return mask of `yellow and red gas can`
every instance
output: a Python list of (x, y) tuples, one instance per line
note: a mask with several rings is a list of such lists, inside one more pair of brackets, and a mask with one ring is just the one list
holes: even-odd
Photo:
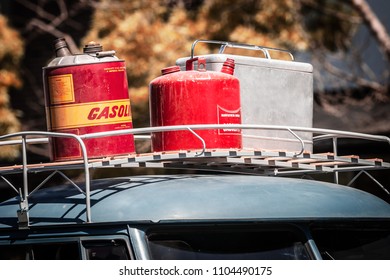
[[(55, 41), (56, 58), (43, 68), (43, 78), (47, 125), (49, 131), (82, 135), (90, 133), (113, 131), (132, 128), (132, 118), (126, 71), (125, 62), (117, 58), (114, 51), (103, 51), (102, 45), (92, 42), (86, 45), (83, 54), (74, 55), (69, 52), (65, 40), (61, 38)], [(135, 153), (133, 134), (132, 135), (108, 136), (84, 140), (89, 158), (98, 158)], [(75, 139), (67, 138), (51, 138), (51, 158), (56, 161), (81, 159), (81, 147)]]

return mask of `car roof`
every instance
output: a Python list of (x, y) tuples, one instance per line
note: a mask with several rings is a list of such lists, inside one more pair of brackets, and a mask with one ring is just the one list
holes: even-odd
[[(373, 195), (363, 191), (349, 187), (311, 180), (247, 175), (183, 175), (139, 176), (93, 180), (91, 187), (91, 210), (93, 223), (105, 222), (146, 221), (156, 222), (169, 221), (173, 222), (190, 221), (227, 221), (250, 220), (321, 219), (390, 218), (390, 204)], [(41, 225), (71, 223), (81, 223), (85, 221), (85, 197), (69, 184), (39, 190), (29, 197), (30, 209), (29, 213), (31, 225)], [(19, 208), (19, 203), (16, 197), (0, 204), (0, 228), (17, 226), (17, 217), (16, 213)]]

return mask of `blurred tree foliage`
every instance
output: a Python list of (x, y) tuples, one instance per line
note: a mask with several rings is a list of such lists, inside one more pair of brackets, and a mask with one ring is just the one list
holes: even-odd
[[(5, 17), (0, 14), (0, 135), (16, 132), (20, 130), (20, 124), (14, 111), (10, 107), (9, 96), (8, 92), (11, 87), (21, 87), (21, 81), (18, 76), (17, 70), (19, 65), (20, 60), (23, 54), (23, 43), (18, 33), (9, 26)], [(2, 157), (11, 158), (17, 156), (18, 152), (17, 147), (0, 147), (0, 158)]]
[[(197, 38), (243, 42), (271, 47), (292, 46), (305, 49), (307, 44), (299, 31), (300, 27), (288, 11), (293, 4), (293, 0), (275, 1), (270, 0), (258, 1), (227, 1), (223, 0), (199, 1), (146, 1), (138, 0), (134, 1), (118, 0), (114, 1), (102, 0), (95, 12), (92, 28), (84, 39), (85, 43), (91, 40), (96, 40), (103, 44), (106, 49), (115, 49), (119, 55), (127, 61), (129, 82), (132, 92), (132, 96), (135, 102), (144, 102), (147, 97), (147, 85), (154, 78), (160, 75), (160, 70), (175, 63), (177, 58), (189, 55), (192, 42)], [(195, 53), (210, 52), (209, 46), (198, 45)]]
[[(330, 51), (348, 48), (353, 34), (360, 21), (350, 4), (332, 0), (311, 1), (307, 0), (264, 0), (260, 1), (254, 0), (235, 1), (221, 0), (181, 0), (151, 1), (101, 0), (97, 6), (93, 18), (92, 27), (82, 42), (98, 41), (107, 49), (115, 49), (120, 57), (126, 59), (131, 96), (134, 110), (133, 115), (140, 126), (148, 125), (147, 101), (148, 97), (148, 85), (151, 80), (160, 75), (160, 70), (175, 63), (176, 59), (180, 57), (189, 56), (192, 42), (197, 39), (207, 39), (248, 43), (262, 46), (284, 48), (295, 51), (302, 51), (321, 48)], [(198, 44), (195, 53), (199, 54), (213, 52), (214, 45), (206, 45)], [(241, 55), (246, 53), (240, 50)]]

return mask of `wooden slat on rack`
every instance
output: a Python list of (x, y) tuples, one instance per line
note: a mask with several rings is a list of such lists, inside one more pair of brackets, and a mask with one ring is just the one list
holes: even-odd
[(317, 162), (311, 163), (311, 165), (316, 166), (333, 166), (349, 164), (349, 162), (337, 161), (329, 161), (327, 162)]
[[(366, 167), (370, 169), (375, 168), (390, 168), (390, 163), (386, 163), (381, 159), (376, 158), (372, 159), (362, 159), (356, 155), (352, 155), (336, 156), (332, 153), (321, 153), (315, 154), (305, 153), (296, 157), (294, 152), (279, 151), (239, 150), (225, 150), (212, 149), (214, 150), (196, 151), (179, 151), (137, 154), (89, 160), (88, 165), (91, 168), (151, 167), (162, 168), (170, 166), (182, 166), (187, 169), (191, 167), (213, 169), (217, 170), (232, 168), (231, 173), (239, 169), (242, 171), (246, 168), (250, 173), (254, 173), (254, 170), (258, 170), (259, 174), (264, 174), (264, 170), (268, 171), (273, 168), (283, 169), (283, 171), (302, 172), (329, 172), (346, 170), (360, 170)], [(27, 165), (28, 172), (34, 172), (83, 168), (83, 160), (75, 160), (77, 161), (56, 162), (52, 162), (32, 164)], [(17, 173), (23, 171), (23, 165), (16, 165), (0, 167), (0, 174), (4, 174)]]

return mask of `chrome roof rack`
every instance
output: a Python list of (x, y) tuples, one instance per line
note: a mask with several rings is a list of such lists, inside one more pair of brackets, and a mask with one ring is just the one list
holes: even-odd
[[(22, 145), (22, 163), (6, 166), (0, 166), (0, 177), (20, 196), (20, 208), (18, 212), (19, 228), (29, 228), (29, 222), (28, 213), (29, 209), (28, 198), (49, 181), (55, 174), (59, 174), (85, 195), (86, 215), (86, 222), (91, 223), (90, 186), (90, 168), (135, 168), (139, 167), (208, 170), (224, 172), (262, 175), (271, 176), (285, 176), (321, 173), (334, 173), (335, 183), (338, 183), (338, 174), (342, 172), (357, 171), (358, 173), (347, 185), (351, 185), (361, 174), (366, 174), (389, 195), (387, 189), (371, 176), (367, 171), (371, 170), (390, 169), (390, 163), (377, 158), (362, 158), (358, 155), (338, 155), (338, 140), (342, 138), (350, 138), (384, 142), (390, 145), (390, 137), (335, 130), (311, 128), (268, 125), (198, 125), (188, 125), (138, 128), (79, 135), (60, 133), (36, 131), (27, 131), (0, 136), (0, 146), (11, 145)], [(96, 159), (89, 159), (83, 140), (87, 139), (118, 135), (133, 134), (136, 140), (148, 140), (152, 132), (178, 131), (179, 130), (187, 130), (194, 134), (203, 144), (203, 148), (195, 151), (182, 151), (147, 153)], [(199, 129), (244, 129), (281, 130), (288, 131), (301, 145), (301, 149), (297, 151), (242, 149), (208, 149), (202, 138), (195, 132)], [(35, 164), (28, 164), (27, 155), (27, 146), (37, 144), (47, 144), (50, 137), (62, 137), (75, 139), (79, 142), (82, 152), (82, 159), (74, 161), (54, 162), (46, 162)], [(328, 153), (316, 153), (306, 152), (305, 143), (296, 132), (310, 132), (316, 135), (313, 139), (314, 143), (327, 139), (331, 139), (333, 148)], [(62, 171), (71, 169), (80, 169), (84, 171), (85, 191), (81, 189), (76, 182), (66, 176)], [(39, 185), (29, 192), (29, 186), (28, 173), (51, 172)], [(23, 174), (23, 187), (15, 187), (5, 176), (9, 174)]]

